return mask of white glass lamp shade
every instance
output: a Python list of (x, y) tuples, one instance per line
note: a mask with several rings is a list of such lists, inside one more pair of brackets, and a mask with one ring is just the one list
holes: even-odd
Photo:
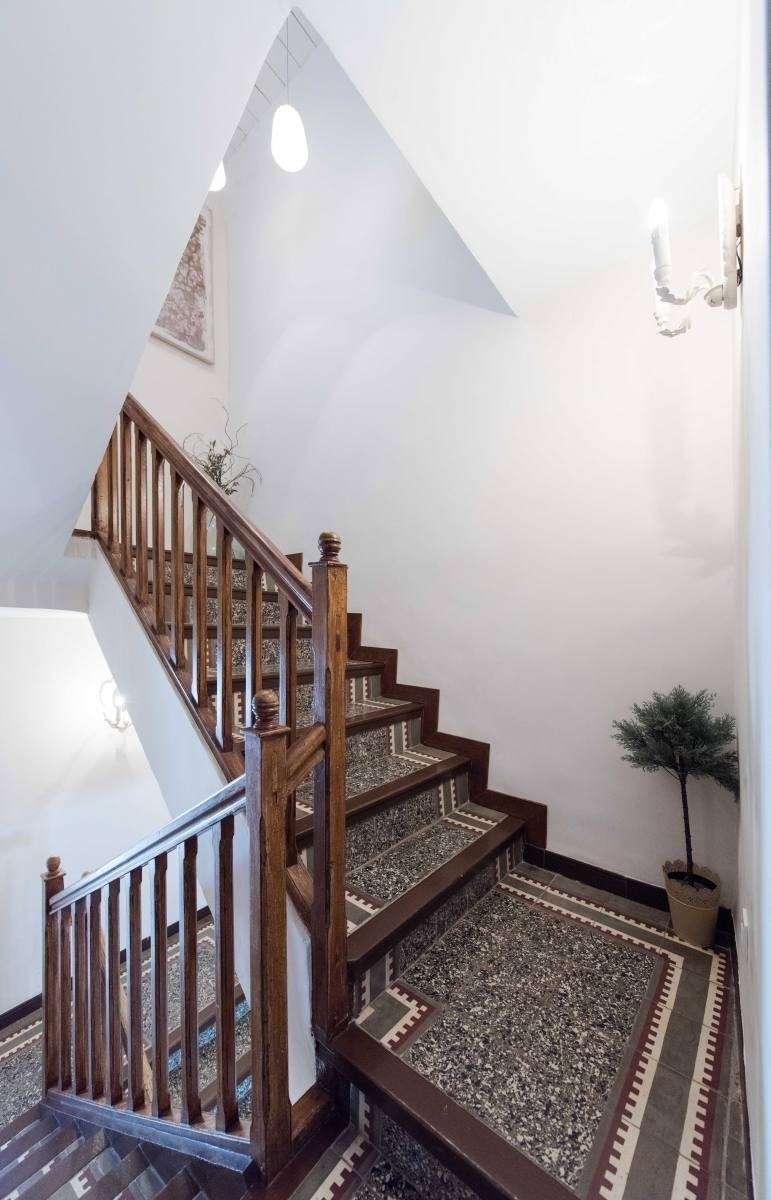
[(226, 186), (226, 174), (223, 161), (221, 161), (216, 170), (211, 183), (209, 191), (212, 192), (219, 192)]
[(303, 169), (308, 160), (308, 146), (302, 119), (298, 111), (291, 105), (282, 104), (275, 111), (272, 124), (271, 145), (271, 153), (277, 164), (285, 171), (294, 173)]

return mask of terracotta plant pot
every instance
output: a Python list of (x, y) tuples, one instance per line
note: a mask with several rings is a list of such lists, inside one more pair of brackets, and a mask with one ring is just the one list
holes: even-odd
[(690, 944), (706, 949), (713, 945), (719, 908), (721, 889), (720, 877), (710, 869), (694, 863), (695, 886), (680, 878), (686, 873), (686, 864), (682, 859), (664, 863), (663, 870), (673, 928), (676, 935)]

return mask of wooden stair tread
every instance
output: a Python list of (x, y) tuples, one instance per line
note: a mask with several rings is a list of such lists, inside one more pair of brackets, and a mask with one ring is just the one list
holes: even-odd
[(349, 974), (357, 973), (378, 958), (470, 879), (476, 872), (499, 854), (509, 842), (524, 830), (524, 822), (517, 817), (507, 816), (494, 827), (472, 841), (462, 850), (454, 855), (351, 932), (348, 937), (348, 960)]

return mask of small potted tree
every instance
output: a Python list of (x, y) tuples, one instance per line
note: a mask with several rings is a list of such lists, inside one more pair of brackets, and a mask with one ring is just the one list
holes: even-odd
[(693, 695), (678, 684), (669, 694), (653, 693), (651, 700), (631, 706), (635, 718), (613, 722), (613, 737), (624, 749), (623, 760), (644, 771), (664, 771), (679, 782), (685, 837), (685, 859), (664, 862), (663, 869), (673, 927), (676, 934), (689, 943), (705, 947), (713, 943), (720, 899), (720, 878), (715, 872), (694, 862), (687, 785), (688, 777), (712, 779), (738, 798), (739, 790), (738, 759), (735, 747), (735, 720), (730, 714), (713, 715), (715, 695), (703, 690)]
[[(240, 435), (246, 426), (242, 424), (233, 432), (231, 428), (231, 414), (225, 405), (219, 402), (225, 415), (224, 432), (222, 444), (215, 439), (206, 439), (199, 433), (188, 434), (183, 441), (183, 448), (189, 456), (228, 497), (237, 494), (242, 484), (246, 484), (253, 496), (256, 481), (262, 482), (262, 476), (258, 469), (245, 458), (237, 453)], [(214, 517), (210, 515), (207, 536), (207, 553), (212, 554), (216, 553), (216, 531)], [(234, 544), (234, 558), (244, 558), (243, 548)]]

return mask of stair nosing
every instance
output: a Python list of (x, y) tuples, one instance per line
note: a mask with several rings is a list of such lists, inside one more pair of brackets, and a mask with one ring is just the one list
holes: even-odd
[(366, 1094), (372, 1094), (378, 1106), (467, 1184), (480, 1194), (494, 1200), (568, 1200), (575, 1195), (479, 1118), (452, 1099), (449, 1095), (353, 1023), (335, 1038), (330, 1046), (320, 1046), (321, 1057), (339, 1070), (342, 1064), (344, 1075)]
[[(366, 816), (399, 800), (408, 798), (413, 792), (470, 768), (470, 760), (461, 755), (455, 755), (440, 759), (425, 767), (346, 799), (346, 825), (355, 823)], [(313, 813), (298, 819), (296, 823), (296, 833), (298, 848), (311, 843), (313, 830)]]
[(348, 975), (354, 975), (381, 957), (385, 951), (405, 936), (425, 917), (438, 907), (473, 875), (498, 854), (507, 843), (525, 828), (525, 823), (520, 818), (507, 816), (491, 829), (474, 840), (403, 893), (380, 909), (348, 935)]

